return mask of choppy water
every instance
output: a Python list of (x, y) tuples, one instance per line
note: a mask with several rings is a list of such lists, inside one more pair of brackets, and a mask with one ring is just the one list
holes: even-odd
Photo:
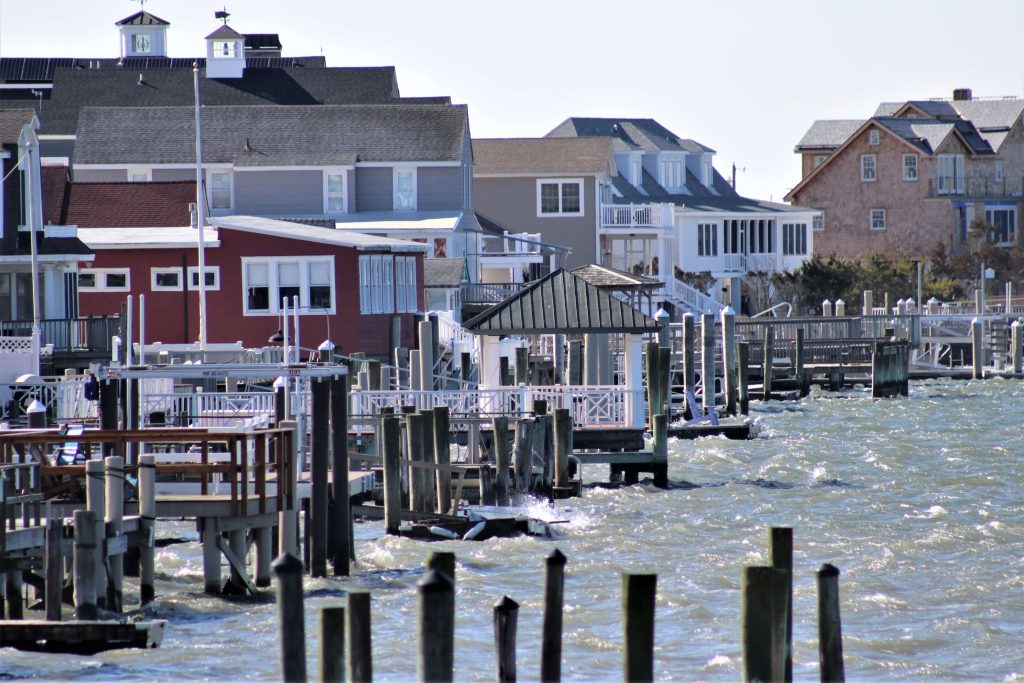
[[(568, 502), (548, 514), (571, 521), (554, 542), (529, 538), (431, 544), (430, 549), (454, 550), (458, 555), (457, 680), (494, 680), (491, 607), (504, 593), (519, 601), (519, 676), (524, 680), (538, 679), (543, 558), (556, 546), (568, 555), (563, 677), (576, 680), (621, 679), (621, 571), (658, 572), (655, 675), (661, 679), (736, 681), (740, 674), (739, 585), (742, 566), (766, 563), (769, 526), (794, 527), (794, 676), (799, 680), (818, 680), (815, 571), (826, 561), (839, 567), (846, 669), (849, 680), (929, 679), (1024, 680), (1024, 382), (993, 380), (972, 383), (930, 382), (913, 384), (909, 398), (877, 401), (856, 390), (837, 398), (817, 393), (798, 403), (754, 404), (752, 413), (764, 429), (757, 441), (739, 442), (717, 439), (672, 443), (669, 491), (643, 484), (619, 489), (588, 488), (583, 499)], [(193, 543), (166, 548), (158, 557), (158, 603), (152, 614), (169, 621), (163, 648), (147, 652), (115, 652), (85, 658), (2, 652), (0, 668), (9, 677), (114, 680), (183, 678), (228, 679), (278, 677), (276, 605), (203, 596), (200, 548)], [(357, 527), (359, 563), (351, 580), (306, 580), (310, 671), (315, 673), (316, 607), (338, 603), (352, 586), (373, 590), (374, 671), (378, 681), (414, 678), (415, 586), (428, 545), (383, 536), (381, 522)], [(185, 523), (163, 526), (162, 535), (193, 533)], [(594, 466), (584, 473), (589, 481), (607, 477)]]

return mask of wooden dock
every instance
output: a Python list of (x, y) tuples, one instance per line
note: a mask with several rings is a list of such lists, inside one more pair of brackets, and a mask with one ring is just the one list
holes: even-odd
[(39, 620), (16, 620), (12, 621), (0, 621), (0, 648), (9, 647), (21, 650), (65, 654), (91, 655), (105, 651), (130, 648), (145, 649), (158, 647), (162, 642), (166, 621), (162, 620), (142, 621), (84, 621), (62, 622)]

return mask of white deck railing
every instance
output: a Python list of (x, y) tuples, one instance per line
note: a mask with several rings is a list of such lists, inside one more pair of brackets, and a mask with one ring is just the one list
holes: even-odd
[(656, 204), (602, 204), (601, 209), (602, 227), (672, 227), (674, 223), (673, 204), (661, 203)]
[(675, 278), (672, 278), (668, 280), (671, 287), (670, 295), (678, 301), (683, 303), (696, 312), (718, 314), (724, 307), (722, 303), (707, 295), (695, 288), (682, 282)]
[(400, 411), (402, 406), (414, 406), (421, 410), (446, 405), (453, 416), (467, 415), (490, 416), (527, 416), (532, 410), (534, 400), (547, 400), (549, 412), (555, 408), (570, 408), (576, 427), (630, 427), (636, 410), (643, 410), (643, 390), (631, 390), (621, 386), (561, 386), (533, 387), (521, 386), (471, 390), (422, 391), (353, 391), (351, 395), (351, 409), (353, 416), (378, 416), (385, 407)]

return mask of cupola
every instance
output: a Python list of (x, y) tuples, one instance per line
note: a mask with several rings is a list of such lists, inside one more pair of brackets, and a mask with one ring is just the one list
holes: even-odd
[(121, 58), (167, 57), (166, 33), (170, 23), (145, 11), (141, 11), (116, 23), (119, 29), (121, 46), (120, 53)]
[(231, 28), (226, 23), (206, 37), (207, 49), (206, 74), (207, 78), (242, 78), (245, 66), (245, 37)]

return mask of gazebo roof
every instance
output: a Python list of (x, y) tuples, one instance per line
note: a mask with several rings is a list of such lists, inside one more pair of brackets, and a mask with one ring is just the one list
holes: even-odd
[(655, 320), (569, 271), (560, 269), (537, 281), (511, 297), (464, 323), (464, 327), (475, 334), (488, 336), (526, 334), (640, 333), (657, 332), (660, 328)]
[(602, 289), (616, 291), (654, 290), (663, 286), (664, 282), (653, 277), (639, 274), (633, 274), (606, 266), (591, 264), (574, 268), (570, 272)]

